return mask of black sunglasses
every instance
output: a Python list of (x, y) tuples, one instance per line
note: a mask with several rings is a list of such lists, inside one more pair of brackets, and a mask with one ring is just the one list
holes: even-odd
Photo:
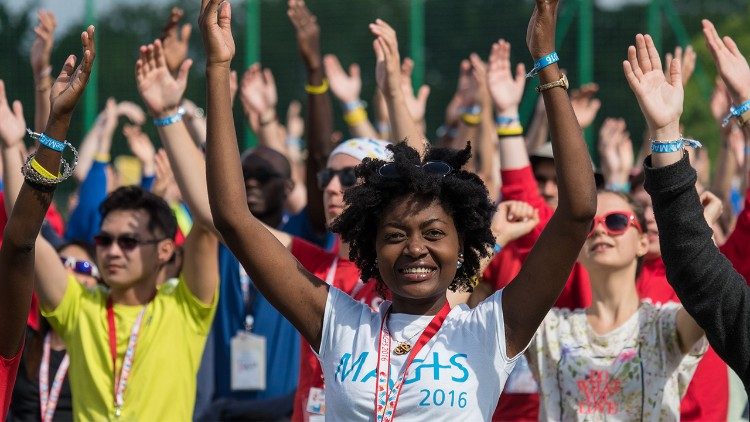
[(280, 178), (284, 178), (284, 176), (280, 174), (264, 168), (260, 168), (258, 169), (248, 170), (244, 172), (244, 180), (252, 179), (257, 181), (261, 184), (267, 184), (270, 180)]
[(348, 167), (338, 170), (327, 168), (320, 170), (317, 174), (318, 187), (323, 191), (330, 183), (334, 177), (338, 176), (340, 184), (345, 188), (353, 186), (356, 184), (357, 179), (354, 167)]
[[(420, 168), (427, 174), (442, 176), (446, 176), (454, 170), (448, 163), (441, 161), (429, 161), (420, 166), (415, 164), (414, 166)], [(390, 178), (395, 178), (400, 177), (396, 163), (391, 162), (385, 164), (378, 169), (378, 174), (383, 177)]]
[(165, 239), (164, 238), (160, 239), (140, 240), (132, 236), (127, 235), (115, 237), (107, 234), (100, 234), (95, 236), (94, 237), (94, 242), (97, 247), (107, 248), (116, 242), (119, 248), (125, 251), (131, 251), (141, 245), (156, 244)]

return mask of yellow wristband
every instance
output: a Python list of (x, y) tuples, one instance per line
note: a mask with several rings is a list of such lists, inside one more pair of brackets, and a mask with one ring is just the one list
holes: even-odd
[(111, 157), (109, 153), (98, 153), (94, 155), (94, 160), (101, 163), (109, 163), (111, 159)]
[(59, 176), (56, 176), (46, 169), (33, 158), (30, 163), (31, 167), (40, 175), (44, 178), (50, 180), (55, 180), (59, 178)]
[(517, 124), (516, 125), (506, 126), (502, 126), (497, 128), (497, 135), (501, 137), (519, 136), (523, 135), (523, 127)]
[(465, 124), (473, 126), (478, 125), (481, 121), (481, 115), (477, 114), (471, 114), (466, 113), (462, 114), (462, 120)]
[(363, 107), (359, 107), (355, 109), (344, 114), (344, 119), (348, 126), (352, 127), (358, 125), (367, 120), (368, 116), (366, 111)]
[(319, 95), (324, 94), (328, 91), (329, 87), (329, 82), (328, 80), (324, 78), (321, 85), (315, 86), (311, 85), (307, 85), (305, 86), (305, 90), (308, 94), (315, 95)]

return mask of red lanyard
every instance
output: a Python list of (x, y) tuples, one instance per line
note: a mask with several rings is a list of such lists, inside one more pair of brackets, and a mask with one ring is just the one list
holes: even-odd
[(51, 339), (51, 333), (46, 334), (44, 341), (43, 355), (39, 373), (39, 389), (41, 417), (41, 422), (51, 422), (56, 408), (65, 377), (69, 364), (69, 355), (66, 353), (57, 370), (51, 388), (49, 385), (49, 371), (51, 347), (50, 343)]
[(123, 358), (122, 366), (119, 376), (116, 369), (117, 345), (115, 321), (112, 299), (108, 296), (107, 303), (107, 311), (108, 325), (109, 343), (114, 375), (114, 393), (115, 417), (120, 417), (124, 401), (124, 394), (127, 383), (134, 359), (135, 348), (143, 318), (147, 305), (144, 305), (136, 318), (136, 320), (133, 324), (127, 347), (126, 352)]
[[(410, 365), (424, 345), (430, 341), (439, 330), (451, 309), (447, 300), (443, 306), (420, 335), (401, 369), (400, 374), (393, 387), (389, 389), (388, 384), (390, 377), (391, 338), (387, 323), (391, 308), (386, 309), (383, 315), (379, 337), (379, 354), (377, 364), (377, 370), (375, 404), (375, 422), (389, 422), (393, 420), (403, 384)], [(381, 364), (385, 365), (385, 369), (381, 369)]]

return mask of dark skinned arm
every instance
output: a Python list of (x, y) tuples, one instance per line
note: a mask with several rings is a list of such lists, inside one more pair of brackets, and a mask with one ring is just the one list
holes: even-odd
[[(13, 357), (20, 349), (25, 333), (25, 326), (34, 285), (35, 243), (47, 210), (52, 200), (53, 189), (42, 189), (24, 182), (17, 194), (6, 191), (6, 201), (11, 201), (13, 206), (4, 234), (3, 244), (0, 250), (0, 272), (3, 276), (0, 286), (0, 356)], [(44, 131), (50, 137), (60, 140), (66, 139), (73, 111), (87, 83), (94, 58), (94, 29), (91, 25), (81, 36), (84, 49), (84, 56), (79, 66), (75, 68), (76, 58), (72, 55), (68, 57), (61, 73), (52, 87), (50, 115)], [(60, 168), (60, 153), (41, 146), (37, 152), (36, 159), (42, 167), (53, 172)], [(17, 171), (17, 167), (5, 171)]]
[(231, 101), (229, 89), (230, 66), (235, 50), (231, 29), (231, 5), (223, 0), (202, 0), (200, 25), (207, 57), (207, 100), (208, 108), (206, 164), (209, 201), (214, 225), (260, 291), (298, 330), (317, 351), (321, 340), (323, 318), (328, 292), (328, 285), (307, 272), (290, 253), (250, 212), (246, 205), (246, 196), (234, 124), (231, 111)]
[[(324, 233), (326, 229), (325, 211), (323, 204), (323, 191), (317, 186), (317, 173), (326, 166), (326, 161), (332, 148), (331, 141), (331, 135), (333, 131), (333, 110), (330, 97), (327, 92), (322, 94), (307, 94), (308, 104), (306, 117), (307, 143), (308, 154), (306, 170), (307, 200), (307, 207), (309, 218), (313, 228), (320, 233)], [(308, 86), (321, 86), (325, 79), (325, 73), (320, 46), (320, 28), (315, 17), (306, 6), (304, 0), (289, 0), (288, 4), (289, 8), (287, 13), (296, 31), (299, 50), (305, 64)]]
[[(544, 318), (562, 291), (588, 233), (592, 219), (596, 212), (596, 190), (591, 166), (580, 164), (590, 162), (586, 144), (566, 91), (558, 87), (542, 92), (548, 114), (558, 182), (559, 196), (558, 207), (530, 253), (520, 272), (505, 290), (502, 297), (506, 334), (507, 356), (513, 357), (524, 350)], [(528, 28), (527, 43), (532, 56), (535, 60), (554, 51), (555, 42), (554, 38), (558, 4), (558, 0), (538, 0)], [(540, 85), (559, 80), (562, 74), (557, 64), (544, 68), (540, 74)]]

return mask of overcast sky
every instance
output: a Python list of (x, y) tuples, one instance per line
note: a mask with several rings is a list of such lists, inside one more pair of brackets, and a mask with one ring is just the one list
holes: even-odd
[[(85, 0), (40, 0), (41, 7), (49, 9), (57, 16), (60, 29), (65, 30), (70, 25), (80, 20), (84, 13)], [(98, 5), (100, 15), (105, 14), (112, 4), (136, 4), (145, 3), (156, 4), (179, 3), (179, 1), (171, 0), (95, 0)], [(649, 2), (649, 0), (596, 0), (596, 5), (603, 9), (615, 9), (626, 4), (644, 4)], [(0, 0), (1, 3), (7, 6), (13, 11), (21, 10), (35, 0)], [(435, 1), (456, 1), (454, 0), (428, 0), (428, 2)]]

